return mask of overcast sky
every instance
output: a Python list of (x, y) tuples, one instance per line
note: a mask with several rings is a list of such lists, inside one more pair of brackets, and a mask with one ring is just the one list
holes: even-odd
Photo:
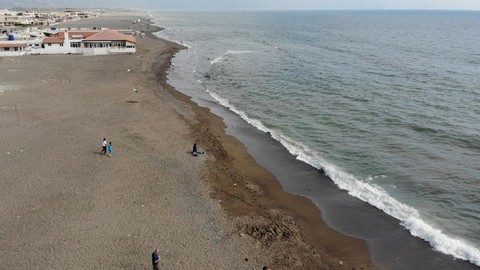
[(204, 10), (241, 9), (327, 9), (451, 9), (474, 10), (480, 10), (480, 0), (0, 0), (0, 8), (7, 8), (15, 6), (34, 7), (125, 7), (172, 9), (200, 9)]

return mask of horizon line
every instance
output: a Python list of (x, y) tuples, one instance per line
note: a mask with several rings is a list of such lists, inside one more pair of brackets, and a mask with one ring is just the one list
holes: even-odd
[[(269, 8), (249, 9), (231, 9), (213, 8), (209, 9), (189, 8), (172, 8), (150, 7), (82, 7), (62, 6), (40, 7), (33, 7), (35, 6), (25, 7), (19, 6), (17, 7), (10, 7), (10, 9), (23, 9), (27, 8), (34, 9), (47, 9), (51, 8), (58, 9), (101, 9), (112, 10), (119, 9), (152, 10), (179, 11), (467, 11), (476, 12), (480, 11), (480, 9), (442, 8), (302, 8), (294, 9), (296, 8), (282, 9)], [(0, 9), (9, 9), (4, 7), (0, 7)]]

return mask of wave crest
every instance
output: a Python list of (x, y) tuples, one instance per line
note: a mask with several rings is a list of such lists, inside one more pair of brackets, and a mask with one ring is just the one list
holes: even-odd
[(230, 55), (241, 54), (250, 53), (253, 51), (245, 50), (230, 50), (221, 56), (216, 58), (212, 61), (211, 62), (212, 65), (219, 63), (223, 61)]

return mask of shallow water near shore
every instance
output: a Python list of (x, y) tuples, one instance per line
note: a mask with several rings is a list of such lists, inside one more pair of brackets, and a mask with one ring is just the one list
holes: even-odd
[[(480, 26), (480, 13), (472, 12), (381, 11), (237, 12), (153, 12), (156, 24), (166, 28), (159, 36), (189, 46), (174, 58), (175, 67), (169, 71), (169, 83), (223, 117), (229, 126), (228, 130), (242, 141), (260, 164), (274, 173), (287, 191), (305, 195), (321, 207), (326, 222), (343, 232), (366, 239), (378, 264), (394, 269), (468, 269), (480, 264), (479, 239), (480, 225), (478, 183), (480, 179), (479, 156), (480, 142), (477, 138), (480, 131), (478, 103), (480, 55), (476, 53), (480, 40), (475, 33)], [(332, 180), (325, 182), (318, 171), (321, 167)], [(467, 264), (440, 253), (471, 262)]]

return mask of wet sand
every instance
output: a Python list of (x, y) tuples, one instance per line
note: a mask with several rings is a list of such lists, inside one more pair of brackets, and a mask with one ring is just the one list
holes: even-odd
[[(93, 57), (72, 55), (30, 56), (0, 59), (0, 81), (4, 92), (0, 94), (0, 147), (1, 195), (0, 246), (0, 267), (10, 269), (32, 268), (37, 269), (150, 269), (150, 255), (154, 248), (160, 248), (161, 269), (260, 269), (264, 264), (276, 269), (372, 269), (368, 249), (364, 241), (338, 233), (325, 225), (319, 209), (306, 198), (284, 192), (280, 184), (270, 172), (258, 165), (238, 140), (226, 134), (224, 121), (165, 83), (168, 62), (181, 46), (158, 39), (149, 33), (145, 38), (138, 37), (137, 54)], [(94, 19), (72, 22), (65, 26), (130, 27), (139, 30), (154, 31), (156, 27), (145, 25), (142, 12), (113, 13)], [(100, 143), (104, 137), (114, 145), (113, 157), (101, 155)], [(188, 153), (195, 141), (207, 153), (195, 158)], [(140, 18), (142, 23), (132, 24), (134, 18)]]

